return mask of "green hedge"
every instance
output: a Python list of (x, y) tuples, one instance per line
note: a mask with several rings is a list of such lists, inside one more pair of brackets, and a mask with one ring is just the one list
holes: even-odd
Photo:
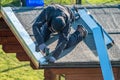
[[(89, 4), (120, 4), (120, 0), (82, 0), (82, 4), (86, 5)], [(53, 3), (57, 3), (66, 5), (75, 4), (76, 2), (76, 0), (44, 0), (45, 4), (47, 5)], [(2, 7), (3, 6), (20, 6), (20, 0), (1, 0)]]

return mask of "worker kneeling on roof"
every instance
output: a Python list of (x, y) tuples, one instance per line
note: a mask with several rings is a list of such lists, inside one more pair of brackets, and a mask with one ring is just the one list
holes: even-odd
[(46, 54), (48, 49), (45, 43), (50, 37), (50, 34), (53, 33), (57, 32), (59, 37), (58, 40), (59, 38), (57, 45), (55, 49), (52, 53), (52, 55), (48, 58), (48, 62), (52, 62), (52, 63), (56, 61), (60, 54), (63, 50), (73, 46), (77, 44), (85, 38), (87, 34), (87, 30), (81, 25), (78, 25), (76, 31), (74, 33), (70, 34), (70, 27), (71, 23), (75, 20), (75, 17), (71, 9), (68, 8), (68, 7), (56, 4), (51, 4), (53, 5), (50, 5), (43, 9), (43, 10), (38, 17), (33, 25), (33, 31), (37, 44), (36, 49), (37, 53), (38, 51), (42, 51), (41, 52)]

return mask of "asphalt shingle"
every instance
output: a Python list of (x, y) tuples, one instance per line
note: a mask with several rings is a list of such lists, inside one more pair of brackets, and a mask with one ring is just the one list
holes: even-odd
[[(93, 7), (93, 6), (86, 7), (91, 14), (96, 20), (109, 34), (111, 36), (115, 43), (109, 50), (108, 48), (108, 53), (111, 61), (112, 61), (113, 66), (120, 66), (120, 33), (120, 6), (118, 5), (114, 5), (110, 6), (97, 6)], [(87, 37), (75, 47), (70, 48), (66, 50), (60, 55), (60, 59), (54, 64), (51, 65), (51, 64), (48, 66), (60, 66), (62, 67), (64, 63), (64, 68), (66, 66), (79, 67), (87, 66), (94, 67), (99, 66), (99, 61), (98, 56), (97, 54), (95, 45), (92, 34), (90, 32)], [(15, 14), (24, 27), (34, 41), (34, 38), (32, 30), (32, 26), (37, 17), (41, 11), (41, 8), (12, 8)], [(57, 42), (56, 38), (51, 39), (53, 40), (50, 39), (49, 43), (52, 43), (48, 45), (51, 49), (52, 50), (53, 50)], [(72, 24), (75, 26), (79, 23), (80, 23), (78, 19), (78, 21)], [(80, 9), (83, 9), (81, 6)], [(69, 64), (70, 65), (65, 65), (65, 64)], [(43, 65), (44, 67), (46, 66), (44, 65)]]

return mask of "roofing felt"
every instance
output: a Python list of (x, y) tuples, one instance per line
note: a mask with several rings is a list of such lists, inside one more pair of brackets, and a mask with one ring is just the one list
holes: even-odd
[[(109, 34), (111, 36), (115, 43), (112, 47), (108, 49), (108, 53), (113, 66), (120, 66), (120, 32), (120, 6), (118, 5), (114, 5), (110, 6), (90, 6), (86, 7), (87, 9), (96, 20)], [(89, 33), (87, 37), (77, 45), (70, 48), (64, 51), (59, 57), (59, 58), (54, 64), (40, 65), (42, 67), (98, 67), (99, 65), (99, 61), (93, 37), (92, 33), (88, 28)], [(35, 41), (34, 36), (32, 30), (32, 26), (34, 22), (40, 13), (43, 8), (31, 8), (17, 7), (12, 7), (12, 9), (14, 12), (16, 16), (21, 23), (25, 29), (29, 34), (33, 40), (34, 41)], [(54, 49), (57, 43), (57, 36), (54, 36), (46, 43), (51, 50), (55, 50)], [(78, 24), (82, 24), (80, 20), (79, 20), (73, 23), (74, 28)], [(79, 9), (83, 9), (83, 7), (79, 7)]]

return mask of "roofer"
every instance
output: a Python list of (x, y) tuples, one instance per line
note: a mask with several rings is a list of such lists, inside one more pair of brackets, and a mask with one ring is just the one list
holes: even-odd
[(78, 25), (76, 31), (72, 34), (70, 34), (70, 25), (75, 19), (75, 17), (72, 12), (68, 7), (62, 6), (58, 4), (52, 4), (54, 5), (50, 5), (43, 9), (43, 10), (38, 17), (33, 25), (33, 31), (36, 41), (38, 45), (37, 50), (38, 51), (40, 50), (41, 52), (46, 54), (48, 49), (45, 43), (50, 37), (50, 34), (53, 33), (57, 32), (59, 37), (58, 40), (58, 41), (57, 45), (55, 49), (52, 53), (53, 53), (53, 55), (49, 57), (48, 61), (51, 62), (55, 62), (57, 58), (58, 58), (60, 54), (64, 49), (68, 48), (77, 44), (85, 38), (87, 34), (87, 30), (83, 27), (81, 26), (83, 25)]

